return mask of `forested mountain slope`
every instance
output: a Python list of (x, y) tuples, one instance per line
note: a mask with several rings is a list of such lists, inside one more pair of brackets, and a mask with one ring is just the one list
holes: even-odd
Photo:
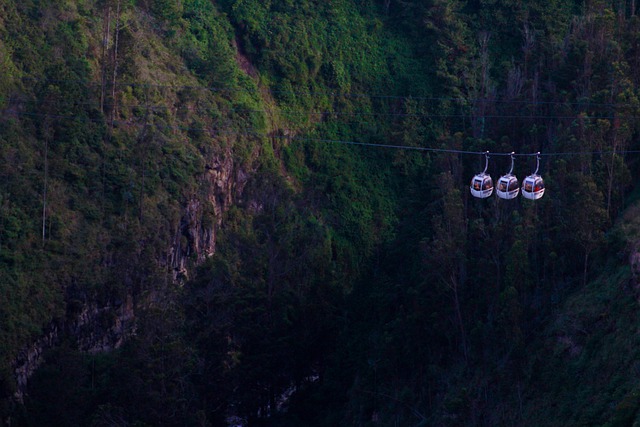
[[(637, 280), (628, 264), (637, 263), (638, 239), (634, 190), (638, 177), (640, 26), (635, 1), (547, 2), (423, 0), (398, 1), (118, 0), (0, 0), (0, 296), (0, 383), (2, 423), (9, 425), (429, 425), (633, 425), (638, 413)], [(541, 170), (548, 190), (539, 201), (471, 198), (468, 180), (484, 166), (484, 150), (492, 151), (488, 170), (495, 179), (510, 168), (507, 153), (542, 153)], [(535, 169), (535, 157), (518, 156), (514, 172), (521, 179)]]

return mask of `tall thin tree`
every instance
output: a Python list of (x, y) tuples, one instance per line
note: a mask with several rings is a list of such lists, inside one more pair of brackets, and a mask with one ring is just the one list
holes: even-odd
[(121, 10), (121, 4), (120, 0), (118, 0), (116, 7), (116, 19), (114, 41), (113, 65), (112, 86), (112, 98), (111, 121), (112, 128), (115, 120), (116, 107), (117, 105), (116, 98), (117, 73), (118, 71), (118, 47), (120, 26)]
[(106, 86), (107, 76), (106, 77), (107, 69), (107, 56), (110, 32), (111, 10), (110, 6), (105, 9), (105, 16), (103, 20), (104, 32), (103, 30), (102, 55), (101, 66), (102, 66), (101, 77), (101, 96), (100, 101), (101, 111), (104, 115), (104, 107)]

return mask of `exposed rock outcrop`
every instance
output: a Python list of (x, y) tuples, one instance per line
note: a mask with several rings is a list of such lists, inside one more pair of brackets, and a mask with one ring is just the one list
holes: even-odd
[(29, 378), (35, 370), (39, 367), (43, 360), (42, 356), (43, 352), (57, 344), (59, 340), (59, 327), (53, 322), (42, 336), (30, 345), (22, 349), (16, 358), (13, 365), (13, 370), (16, 381), (17, 390), (14, 397), (18, 401), (22, 403), (26, 389), (27, 383)]
[(216, 235), (222, 224), (222, 218), (224, 213), (242, 193), (251, 173), (235, 166), (231, 152), (229, 151), (223, 156), (215, 156), (206, 166), (206, 170), (202, 179), (202, 188), (207, 189), (203, 194), (192, 196), (186, 205), (171, 247), (169, 264), (174, 272), (173, 276), (175, 280), (179, 282), (188, 278), (189, 268), (200, 264), (215, 253)]
[(17, 386), (15, 397), (16, 401), (23, 402), (29, 378), (42, 363), (44, 353), (58, 344), (63, 337), (72, 337), (80, 351), (92, 354), (119, 348), (128, 337), (135, 332), (135, 321), (134, 300), (132, 295), (128, 295), (124, 301), (116, 301), (100, 306), (94, 302), (85, 302), (82, 306), (80, 312), (71, 319), (54, 321), (49, 326), (44, 334), (29, 346), (23, 348), (14, 362), (13, 369)]
[[(172, 268), (175, 283), (180, 283), (188, 278), (190, 268), (195, 267), (214, 254), (217, 233), (222, 224), (222, 218), (224, 213), (242, 193), (252, 171), (247, 171), (234, 164), (232, 153), (229, 149), (225, 154), (211, 158), (201, 179), (201, 193), (192, 196), (184, 207), (183, 214), (177, 227), (173, 241), (169, 243), (169, 259), (159, 260), (159, 265)], [(64, 338), (71, 338), (76, 344), (78, 350), (91, 354), (117, 349), (136, 331), (136, 310), (140, 307), (148, 304), (149, 295), (143, 302), (138, 295), (128, 294), (124, 301), (117, 300), (101, 305), (93, 301), (76, 302), (73, 306), (68, 305), (67, 319), (52, 322), (43, 336), (28, 346), (22, 349), (12, 365), (17, 385), (17, 390), (14, 397), (19, 402), (23, 401), (27, 388), (28, 379), (43, 362), (43, 353), (54, 347)]]

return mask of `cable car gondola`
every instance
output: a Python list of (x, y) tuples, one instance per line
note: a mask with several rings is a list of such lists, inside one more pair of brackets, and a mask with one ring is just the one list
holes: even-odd
[(511, 167), (508, 173), (500, 178), (497, 185), (496, 192), (497, 196), (503, 199), (511, 200), (517, 197), (519, 190), (519, 185), (517, 177), (512, 174), (514, 165), (515, 154), (513, 151), (511, 154)]
[(486, 173), (488, 166), (489, 153), (488, 150), (485, 154), (486, 159), (484, 172), (477, 174), (472, 178), (470, 188), (471, 193), (474, 197), (483, 199), (489, 197), (493, 192), (494, 187), (493, 185), (493, 181), (490, 175)]
[(540, 160), (540, 151), (537, 154), (537, 164), (535, 172), (524, 179), (522, 187), (522, 196), (528, 199), (532, 200), (536, 200), (541, 198), (544, 194), (545, 190), (544, 186), (544, 182), (542, 178), (538, 173)]

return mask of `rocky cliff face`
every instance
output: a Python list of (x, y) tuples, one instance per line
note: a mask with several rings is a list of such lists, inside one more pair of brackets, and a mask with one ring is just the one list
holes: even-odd
[[(206, 190), (197, 195), (193, 195), (183, 208), (183, 215), (176, 226), (175, 237), (170, 244), (168, 260), (157, 260), (160, 268), (170, 268), (175, 283), (182, 283), (189, 278), (189, 270), (203, 262), (215, 252), (216, 235), (222, 224), (223, 214), (241, 195), (252, 171), (241, 168), (234, 163), (231, 151), (227, 149), (225, 153), (211, 158), (201, 179), (201, 188)], [(65, 337), (71, 337), (80, 351), (92, 354), (117, 349), (136, 331), (136, 311), (152, 302), (153, 296), (146, 295), (143, 300), (139, 295), (129, 293), (124, 300), (114, 300), (100, 306), (94, 301), (85, 301), (72, 307), (68, 303), (66, 319), (55, 321), (50, 324), (45, 334), (20, 351), (13, 364), (13, 370), (17, 386), (14, 398), (19, 402), (23, 401), (27, 388), (28, 379), (43, 362), (43, 354), (49, 349), (53, 348)]]
[(17, 401), (22, 402), (25, 394), (29, 377), (33, 374), (43, 361), (43, 355), (47, 350), (56, 346), (64, 336), (74, 337), (78, 350), (92, 354), (104, 351), (109, 351), (120, 347), (127, 337), (135, 332), (135, 307), (133, 295), (127, 295), (125, 301), (112, 301), (108, 304), (99, 306), (96, 302), (85, 302), (79, 314), (67, 319), (52, 322), (43, 335), (29, 346), (22, 349), (13, 365), (17, 386), (15, 397)]
[(43, 360), (42, 355), (47, 349), (51, 348), (59, 342), (59, 328), (57, 324), (52, 323), (42, 337), (38, 339), (30, 345), (22, 349), (14, 361), (13, 366), (13, 370), (17, 388), (14, 397), (18, 402), (22, 403), (26, 390), (28, 380), (34, 371), (39, 367)]
[(168, 263), (173, 272), (174, 281), (182, 281), (188, 278), (190, 267), (199, 265), (215, 253), (215, 245), (217, 233), (222, 224), (222, 218), (224, 213), (242, 193), (252, 171), (248, 171), (234, 164), (232, 153), (228, 150), (224, 155), (214, 156), (206, 166), (206, 171), (202, 179), (202, 188), (208, 189), (204, 195), (193, 195), (185, 206), (183, 215), (178, 226), (170, 251), (170, 257)]

